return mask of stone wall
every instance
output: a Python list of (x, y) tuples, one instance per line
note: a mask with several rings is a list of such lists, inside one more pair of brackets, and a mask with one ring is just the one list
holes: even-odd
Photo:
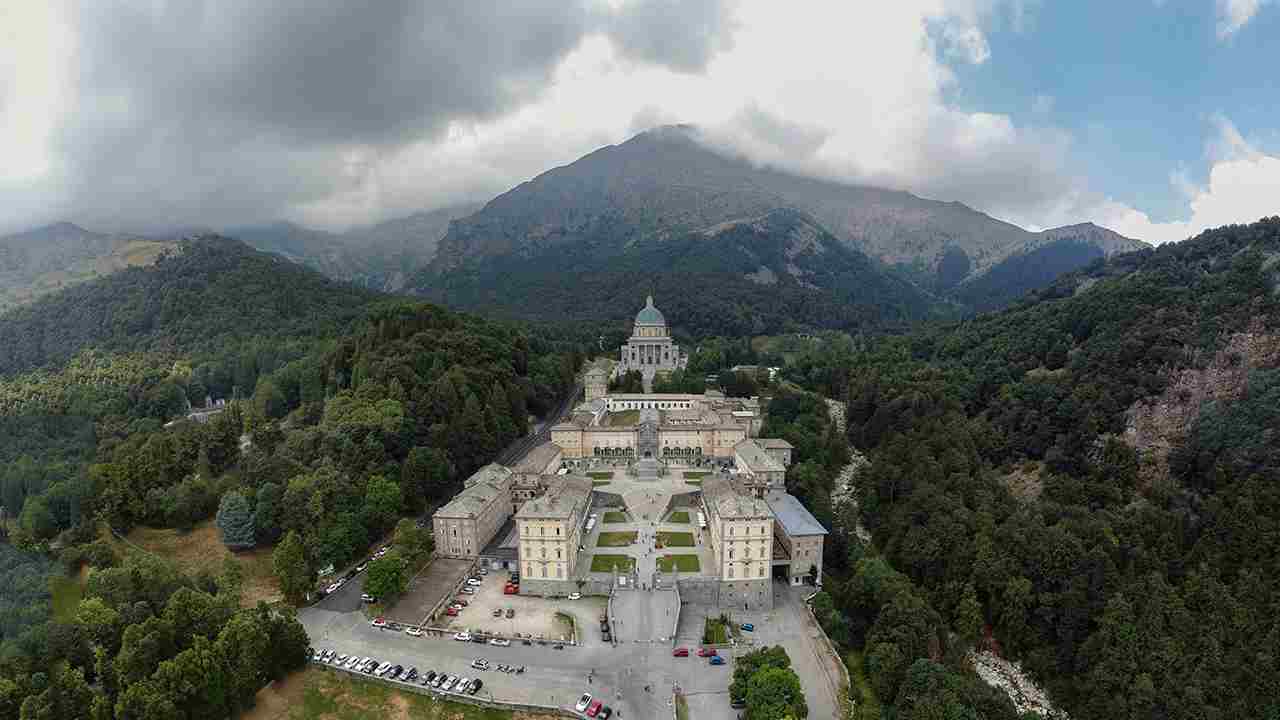
[(770, 578), (740, 581), (725, 581), (720, 583), (719, 606), (726, 609), (765, 610), (773, 610), (773, 601), (772, 582)]
[(678, 592), (682, 603), (702, 605), (717, 606), (719, 602), (719, 593), (720, 583), (718, 579), (702, 577), (691, 577), (687, 578), (678, 578), (677, 583)]
[(612, 585), (612, 579), (595, 579), (587, 578), (580, 589), (577, 580), (535, 579), (521, 576), (520, 595), (544, 597), (564, 597), (574, 592), (578, 592), (585, 596), (607, 596), (610, 592)]

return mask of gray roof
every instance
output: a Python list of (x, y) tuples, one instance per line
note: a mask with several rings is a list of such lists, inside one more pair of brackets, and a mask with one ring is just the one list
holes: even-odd
[(563, 450), (559, 446), (546, 441), (530, 450), (525, 456), (512, 470), (517, 473), (542, 473), (553, 460), (562, 454)]
[(513, 476), (510, 470), (500, 465), (491, 464), (483, 467), (466, 480), (464, 489), (452, 498), (449, 503), (435, 511), (434, 516), (460, 518), (475, 518), (487, 508), (509, 488)]
[(784, 439), (776, 438), (768, 438), (766, 439), (757, 439), (756, 442), (764, 448), (767, 449), (794, 449), (794, 446)]
[(788, 536), (793, 537), (802, 536), (825, 535), (829, 533), (804, 506), (797, 498), (788, 493), (774, 492), (767, 495), (766, 500), (770, 508)]
[(747, 439), (738, 443), (735, 447), (735, 451), (745, 462), (748, 469), (754, 472), (784, 472), (785, 468), (772, 456), (753, 440)]
[(552, 518), (570, 519), (577, 509), (585, 510), (590, 501), (593, 485), (589, 478), (577, 475), (556, 476), (542, 495), (528, 500), (521, 506), (516, 515), (517, 519)]
[(764, 500), (756, 498), (736, 483), (717, 474), (713, 474), (705, 479), (702, 486), (702, 493), (709, 510), (722, 519), (759, 518), (772, 517), (772, 511)]

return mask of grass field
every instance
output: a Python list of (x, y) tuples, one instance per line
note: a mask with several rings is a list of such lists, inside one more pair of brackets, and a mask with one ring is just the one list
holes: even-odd
[(240, 565), (244, 578), (244, 593), (242, 605), (253, 608), (260, 600), (274, 603), (282, 598), (271, 563), (272, 548), (264, 547), (233, 554), (223, 545), (214, 522), (210, 519), (196, 526), (191, 532), (181, 533), (173, 529), (135, 528), (127, 537), (129, 541), (149, 551), (172, 561), (188, 574), (193, 575), (203, 569), (215, 575), (221, 574), (224, 560), (231, 557)]
[(69, 622), (74, 615), (83, 594), (83, 586), (80, 578), (55, 575), (49, 578), (53, 619), (60, 622)]
[(688, 554), (690, 555), (667, 555), (657, 559), (657, 570), (664, 572), (672, 572), (673, 570), (681, 572), (700, 572), (700, 563), (698, 555)]
[(728, 628), (726, 623), (719, 618), (707, 617), (704, 621), (704, 633), (702, 642), (705, 644), (724, 644), (728, 642)]
[(630, 571), (634, 564), (634, 559), (628, 556), (619, 554), (597, 554), (592, 557), (591, 566), (591, 572), (611, 572), (615, 571), (615, 565), (617, 570), (626, 571)]
[[(266, 688), (257, 693), (255, 707), (239, 717), (243, 720), (391, 720), (413, 719), (434, 720), (510, 720), (514, 717), (512, 711), (487, 709), (461, 703), (433, 701), (432, 697), (398, 690), (373, 682), (352, 677), (341, 672), (314, 667), (310, 667)], [(550, 715), (532, 715), (525, 713), (520, 716), (521, 720), (552, 720)]]
[(688, 512), (684, 511), (678, 511), (671, 513), (666, 522), (686, 524), (690, 523), (690, 517)]
[(614, 474), (610, 471), (588, 471), (585, 475), (594, 480), (611, 480)]
[(629, 545), (635, 542), (637, 533), (633, 531), (629, 532), (601, 532), (598, 537), (596, 543), (597, 547), (620, 547)]
[(684, 481), (687, 485), (698, 486), (702, 484), (702, 479), (688, 479)]
[(656, 534), (660, 546), (667, 547), (690, 547), (694, 546), (694, 538), (693, 533), (663, 531)]
[(633, 409), (607, 413), (603, 419), (602, 425), (617, 427), (638, 425), (640, 418), (640, 411)]
[(592, 482), (592, 486), (597, 487), (610, 484), (611, 480), (593, 479)]
[(693, 479), (701, 479), (710, 475), (711, 471), (683, 471), (682, 475), (684, 479), (688, 480)]
[(628, 522), (627, 516), (625, 512), (617, 511), (609, 511), (604, 514), (603, 521), (605, 523), (623, 523)]

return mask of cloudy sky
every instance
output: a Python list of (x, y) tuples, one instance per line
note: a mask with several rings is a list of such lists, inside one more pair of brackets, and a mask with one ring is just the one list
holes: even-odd
[(0, 0), (0, 232), (66, 219), (105, 230), (144, 230), (193, 225), (229, 226), (284, 218), (331, 230), (493, 195), (542, 171), (661, 123), (689, 122), (762, 163), (843, 180), (900, 188), (942, 200), (956, 200), (1032, 229), (1090, 220), (1154, 243), (1183, 238), (1205, 228), (1280, 213), (1280, 3), (1267, 0), (920, 0), (817, 2), (760, 0), (381, 0), (333, 10), (314, 0), (42, 0)]

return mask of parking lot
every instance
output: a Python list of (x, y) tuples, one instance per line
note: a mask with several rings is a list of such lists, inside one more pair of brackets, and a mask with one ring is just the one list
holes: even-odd
[[(605, 611), (607, 602), (605, 598), (584, 597), (578, 600), (573, 600), (504, 594), (503, 589), (509, 574), (504, 571), (491, 571), (476, 588), (476, 594), (458, 596), (468, 601), (468, 606), (462, 609), (457, 616), (444, 616), (436, 626), (492, 633), (511, 638), (529, 636), (536, 638), (569, 640), (572, 636), (572, 630), (566, 618), (556, 616), (558, 612), (571, 616), (578, 629), (580, 643), (600, 642), (598, 617)], [(506, 609), (514, 610), (514, 617), (507, 618)], [(493, 610), (501, 610), (501, 617), (494, 617)]]
[(430, 611), (442, 598), (449, 594), (471, 567), (473, 563), (469, 560), (462, 559), (434, 558), (420, 574), (411, 580), (403, 594), (393, 607), (387, 609), (384, 615), (388, 620), (408, 625), (431, 624), (425, 622)]

